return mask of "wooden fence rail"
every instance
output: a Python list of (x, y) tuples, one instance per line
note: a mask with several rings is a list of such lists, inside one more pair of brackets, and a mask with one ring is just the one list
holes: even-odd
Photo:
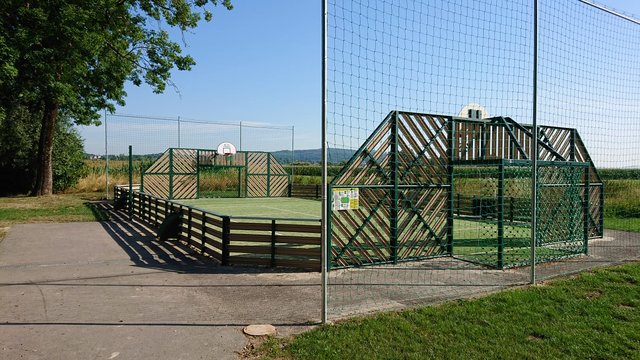
[[(180, 233), (178, 239), (197, 251), (218, 260), (222, 265), (257, 265), (275, 267), (287, 267), (319, 271), (321, 262), (321, 233), (320, 220), (230, 216), (215, 213), (157, 197), (134, 190), (131, 197), (131, 215), (152, 227), (158, 229), (168, 215), (176, 213), (180, 216)], [(129, 202), (125, 200), (129, 195), (129, 189), (123, 186), (116, 186), (114, 192), (114, 201), (123, 205), (126, 211), (129, 211)]]
[(315, 199), (317, 200), (321, 199), (322, 193), (322, 189), (321, 185), (313, 185), (289, 184), (289, 196), (292, 197), (311, 199)]

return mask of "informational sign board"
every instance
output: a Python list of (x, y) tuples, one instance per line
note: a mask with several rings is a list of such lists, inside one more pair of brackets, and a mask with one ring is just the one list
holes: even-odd
[(359, 190), (356, 188), (338, 188), (332, 190), (332, 203), (334, 211), (338, 211), (351, 210), (358, 209), (359, 205)]

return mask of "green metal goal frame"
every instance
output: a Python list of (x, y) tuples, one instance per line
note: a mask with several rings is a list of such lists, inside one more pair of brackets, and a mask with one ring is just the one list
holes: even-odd
[[(499, 179), (504, 183), (504, 168), (511, 166), (532, 166), (531, 155), (532, 141), (531, 126), (520, 124), (506, 116), (487, 119), (473, 119), (431, 114), (391, 111), (328, 185), (327, 214), (328, 241), (327, 254), (329, 268), (339, 268), (388, 264), (445, 256), (454, 256), (454, 171), (456, 167), (473, 165), (497, 166)], [(584, 174), (579, 185), (584, 189), (582, 202), (584, 241), (583, 253), (588, 253), (588, 238), (602, 237), (604, 186), (581, 138), (576, 129), (546, 126), (539, 126), (538, 143), (538, 168), (551, 167), (579, 168)], [(358, 189), (360, 195), (360, 209), (334, 212), (332, 194), (339, 189)], [(498, 221), (498, 254), (504, 249), (504, 221)], [(524, 264), (506, 264), (501, 256), (493, 267), (501, 268)], [(504, 197), (500, 206), (504, 217)]]
[[(190, 148), (169, 148), (151, 165), (141, 175), (141, 191), (171, 200), (197, 198), (201, 198), (201, 181), (200, 177), (202, 169), (229, 169), (237, 171), (237, 180), (238, 186), (237, 197), (257, 197), (288, 196), (291, 181), (291, 177), (279, 163), (271, 153), (258, 151), (240, 151), (231, 156), (219, 156), (215, 150)], [(148, 182), (151, 177), (155, 179), (153, 186)]]

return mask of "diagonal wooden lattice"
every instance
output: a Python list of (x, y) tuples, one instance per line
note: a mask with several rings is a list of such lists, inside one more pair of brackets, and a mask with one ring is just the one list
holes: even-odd
[(358, 188), (359, 204), (357, 209), (331, 212), (330, 227), (332, 266), (340, 267), (412, 260), (441, 254), (446, 251), (448, 211), (446, 204), (450, 195), (449, 176), (449, 166), (447, 150), (448, 117), (402, 112), (391, 112), (331, 183), (330, 190), (332, 197), (345, 189)]
[[(531, 126), (522, 125), (507, 116), (480, 120), (445, 116), (393, 111), (379, 125), (329, 185), (329, 209), (328, 236), (331, 256), (330, 267), (344, 267), (404, 261), (446, 254), (453, 255), (453, 168), (457, 165), (498, 165), (503, 176), (505, 166), (531, 167), (534, 136)], [(575, 129), (545, 126), (539, 126), (537, 135), (539, 167), (544, 167), (542, 183), (547, 187), (538, 188), (538, 196), (551, 205), (554, 199), (562, 199), (562, 212), (554, 212), (552, 205), (539, 209), (541, 241), (560, 241), (578, 244), (575, 253), (583, 252), (583, 236), (601, 237), (603, 233), (602, 211), (604, 190), (602, 182), (581, 138)], [(358, 190), (358, 208), (338, 206), (334, 209), (333, 205), (354, 194)], [(522, 242), (524, 231), (507, 235), (512, 240)], [(501, 244), (505, 237), (503, 224), (498, 234)], [(501, 187), (498, 197), (504, 198), (504, 178)], [(503, 258), (498, 254), (498, 267), (503, 267)], [(562, 215), (562, 222), (555, 221), (554, 215)], [(513, 184), (525, 184), (524, 179)]]
[(145, 171), (143, 179), (143, 189), (145, 193), (151, 194), (159, 197), (173, 199), (188, 199), (197, 197), (197, 150), (193, 149), (168, 149)]
[(290, 177), (284, 168), (272, 154), (264, 152), (239, 152), (231, 156), (217, 156), (215, 150), (185, 149), (171, 148), (166, 151), (144, 172), (143, 181), (143, 189), (145, 193), (164, 198), (173, 199), (186, 199), (197, 198), (199, 193), (199, 177), (198, 172), (201, 167), (228, 167), (239, 168), (244, 177), (239, 175), (239, 187), (245, 187), (240, 192), (242, 196), (251, 197), (279, 197), (288, 196)]

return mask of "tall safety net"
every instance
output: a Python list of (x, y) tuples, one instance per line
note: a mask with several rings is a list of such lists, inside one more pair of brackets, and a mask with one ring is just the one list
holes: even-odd
[[(327, 222), (328, 310), (329, 319), (463, 297), (638, 257), (640, 246), (638, 231), (640, 194), (623, 200), (621, 192), (634, 190), (640, 158), (636, 138), (640, 130), (639, 85), (640, 24), (580, 0), (561, 2), (538, 0), (537, 13), (534, 0), (498, 1), (370, 1), (346, 2), (330, 0), (327, 7), (326, 114), (328, 165), (342, 165), (342, 170), (328, 180)], [(534, 88), (537, 92), (537, 125), (534, 129)], [(534, 63), (534, 41), (537, 30), (538, 67)], [(533, 264), (545, 263), (531, 272)], [(533, 169), (534, 156), (539, 168)]]
[[(150, 166), (171, 148), (199, 149), (212, 154), (219, 144), (225, 142), (232, 143), (238, 151), (269, 152), (273, 153), (279, 163), (289, 165), (293, 160), (294, 132), (292, 126), (279, 126), (254, 122), (225, 122), (193, 119), (181, 117), (170, 117), (116, 114), (105, 114), (102, 123), (99, 127), (87, 126), (80, 129), (85, 139), (85, 151), (97, 158), (90, 163), (90, 175), (96, 178), (95, 182), (103, 189), (106, 185), (106, 174), (108, 169), (110, 188), (114, 185), (128, 183), (128, 146), (131, 145), (134, 157), (133, 168), (133, 182), (139, 184), (142, 180), (142, 172)], [(234, 162), (221, 156), (214, 166), (203, 166), (199, 172), (202, 197), (237, 197), (245, 187), (247, 172), (241, 172)], [(291, 167), (287, 166), (286, 171), (291, 171)]]

